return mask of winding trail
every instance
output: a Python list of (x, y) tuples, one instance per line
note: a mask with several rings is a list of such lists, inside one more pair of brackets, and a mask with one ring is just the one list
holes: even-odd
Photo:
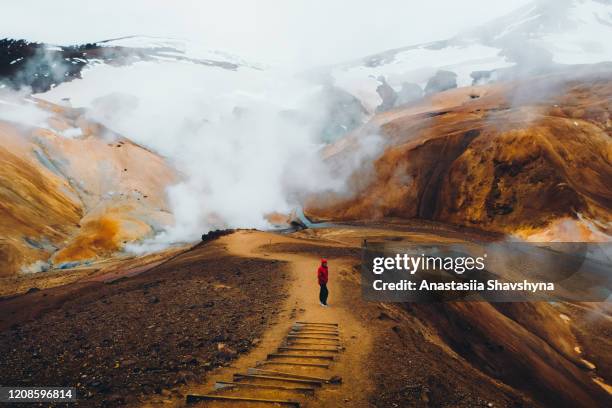
[[(187, 394), (209, 394), (217, 381), (228, 381), (235, 372), (247, 372), (249, 368), (256, 367), (257, 363), (266, 359), (267, 355), (276, 351), (295, 321), (337, 323), (340, 329), (344, 349), (326, 372), (319, 372), (320, 376), (332, 377), (336, 375), (342, 377), (342, 385), (323, 386), (311, 396), (292, 398), (300, 401), (302, 407), (369, 407), (368, 398), (372, 390), (371, 380), (366, 368), (366, 360), (372, 345), (372, 338), (367, 328), (354, 313), (351, 307), (351, 300), (360, 295), (359, 286), (347, 279), (351, 265), (341, 260), (330, 259), (330, 295), (328, 308), (321, 307), (318, 300), (318, 285), (316, 279), (316, 271), (320, 259), (313, 255), (270, 252), (261, 248), (266, 245), (281, 243), (293, 243), (304, 244), (304, 240), (300, 240), (281, 235), (256, 231), (241, 231), (220, 239), (226, 245), (230, 253), (237, 256), (253, 258), (273, 259), (287, 262), (290, 274), (290, 279), (287, 288), (287, 297), (275, 320), (268, 329), (257, 346), (249, 352), (235, 360), (231, 366), (219, 368), (208, 375), (204, 384), (186, 389)], [(232, 403), (208, 403), (202, 406), (259, 406), (258, 404)], [(292, 369), (279, 366), (261, 368), (287, 372)], [(331, 246), (328, 242), (308, 241), (308, 245), (320, 245)]]

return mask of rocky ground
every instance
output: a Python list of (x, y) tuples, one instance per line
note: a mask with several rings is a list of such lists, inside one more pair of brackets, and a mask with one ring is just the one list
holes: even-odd
[[(217, 366), (224, 365), (254, 345), (275, 314), (278, 303), (282, 301), (286, 276), (282, 262), (257, 259), (245, 259), (228, 255), (222, 246), (215, 242), (201, 246), (147, 272), (131, 278), (122, 278), (107, 284), (85, 285), (79, 290), (65, 288), (70, 294), (70, 300), (30, 321), (15, 322), (0, 333), (0, 383), (18, 386), (38, 386), (49, 385), (77, 387), (79, 401), (76, 406), (92, 407), (113, 406), (136, 402), (149, 394), (177, 392), (176, 387), (198, 377)], [(15, 298), (0, 302), (0, 308), (9, 314)], [(43, 297), (45, 291), (39, 291), (33, 299)]]
[[(328, 407), (339, 401), (351, 407), (589, 407), (610, 405), (610, 315), (601, 304), (456, 302), (431, 304), (364, 302), (361, 293), (359, 266), (361, 240), (421, 241), (458, 239), (462, 234), (422, 224), (415, 228), (393, 229), (349, 226), (301, 231), (289, 235), (244, 231), (200, 244), (138, 274), (111, 275), (112, 280), (88, 280), (0, 299), (0, 384), (77, 386), (80, 400), (77, 406), (184, 406), (186, 392), (209, 392), (211, 378), (227, 379), (227, 365), (248, 367), (278, 344), (278, 339), (296, 318), (317, 321), (324, 318), (341, 323), (346, 349), (334, 369), (344, 378), (342, 388), (322, 390), (307, 406)], [(330, 259), (330, 309), (318, 306), (315, 271), (321, 255)], [(21, 310), (32, 310), (37, 313), (16, 313)]]
[(472, 367), (459, 357), (450, 357), (444, 346), (429, 339), (423, 326), (403, 313), (393, 313), (394, 308), (390, 310), (381, 310), (377, 316), (372, 317), (385, 340), (376, 349), (372, 358), (374, 378), (379, 393), (371, 399), (373, 407), (493, 407), (533, 407), (540, 406), (519, 390), (513, 389), (488, 377)]
[[(351, 311), (374, 339), (364, 370), (370, 377), (373, 386), (368, 407), (547, 407), (607, 406), (610, 400), (607, 382), (610, 364), (609, 315), (604, 305), (595, 303), (583, 305), (560, 302), (505, 303), (469, 302), (455, 302), (426, 304), (363, 302), (361, 292), (359, 270), (360, 259), (358, 247), (363, 239), (373, 242), (384, 240), (417, 242), (431, 240), (468, 238), (464, 232), (431, 224), (427, 232), (426, 223), (412, 229), (406, 224), (401, 228), (333, 228), (299, 232), (295, 234), (310, 237), (303, 244), (287, 243), (264, 246), (266, 251), (317, 256), (326, 255), (335, 265), (341, 257), (350, 267), (342, 271), (331, 269), (332, 280), (340, 279), (343, 286), (342, 299), (334, 300)], [(329, 241), (328, 246), (314, 245), (318, 240)], [(488, 235), (480, 235), (480, 239), (493, 238)]]

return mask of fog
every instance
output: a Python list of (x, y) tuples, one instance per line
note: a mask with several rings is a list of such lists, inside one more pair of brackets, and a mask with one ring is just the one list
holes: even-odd
[(143, 0), (91, 2), (84, 3), (76, 0), (58, 0), (51, 2), (32, 0), (11, 0), (3, 2), (3, 12), (0, 16), (1, 36), (13, 37), (62, 44), (90, 42), (130, 35), (148, 35), (186, 39), (201, 42), (211, 48), (232, 52), (250, 60), (276, 64), (307, 67), (342, 62), (392, 48), (447, 38), (516, 9), (529, 1), (495, 2), (483, 0), (435, 0), (427, 1), (383, 0), (376, 2), (361, 0), (265, 0), (261, 1), (239, 0), (211, 1), (177, 0), (170, 3), (159, 0)]
[(0, 89), (0, 120), (36, 127), (46, 127), (46, 120), (52, 115), (40, 109), (34, 104), (27, 100), (28, 93), (26, 89), (16, 92), (4, 89)]

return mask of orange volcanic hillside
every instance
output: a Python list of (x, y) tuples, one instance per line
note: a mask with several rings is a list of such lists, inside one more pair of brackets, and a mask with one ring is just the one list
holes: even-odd
[[(38, 101), (37, 106), (49, 114), (45, 126), (30, 126), (0, 120), (0, 256), (0, 276), (8, 276), (20, 272), (34, 272), (60, 266), (68, 262), (78, 262), (105, 257), (122, 248), (125, 243), (150, 235), (154, 229), (167, 224), (171, 219), (166, 207), (164, 188), (176, 179), (174, 171), (157, 155), (85, 119), (80, 111), (48, 104)], [(138, 171), (146, 166), (147, 171)]]
[(612, 69), (608, 63), (572, 72), (572, 79), (563, 72), (525, 79), (511, 83), (462, 88), (439, 93), (421, 102), (377, 115), (369, 124), (328, 150), (328, 160), (340, 162), (360, 135), (375, 129), (385, 137), (385, 151), (375, 162), (371, 174), (359, 169), (352, 177), (359, 192), (353, 196), (314, 197), (306, 208), (307, 214), (316, 218), (341, 220), (378, 219), (389, 217), (430, 219), (542, 239), (553, 233), (557, 238), (598, 240), (610, 233), (612, 217), (612, 197), (609, 184), (612, 179), (612, 122), (610, 118), (612, 107)]

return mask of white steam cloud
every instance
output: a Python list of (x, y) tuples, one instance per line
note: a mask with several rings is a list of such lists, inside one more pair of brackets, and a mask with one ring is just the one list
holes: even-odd
[[(344, 192), (344, 179), (353, 169), (332, 170), (322, 157), (321, 132), (328, 119), (329, 102), (321, 85), (315, 85), (277, 71), (241, 67), (236, 71), (187, 63), (163, 62), (141, 62), (125, 67), (99, 66), (84, 72), (84, 80), (65, 83), (45, 94), (45, 99), (58, 100), (69, 96), (74, 106), (88, 106), (91, 118), (164, 156), (182, 175), (181, 181), (167, 189), (170, 208), (174, 216), (174, 224), (144, 244), (141, 250), (157, 249), (171, 243), (194, 240), (207, 231), (219, 228), (248, 227), (264, 228), (269, 226), (264, 215), (274, 212), (286, 213), (299, 206), (302, 197), (311, 193), (325, 191)], [(355, 152), (360, 157), (370, 157), (380, 149), (371, 137), (363, 147), (369, 152)], [(147, 171), (145, 164), (138, 171)]]
[(0, 120), (12, 122), (20, 124), (38, 127), (47, 127), (46, 120), (51, 116), (50, 113), (38, 108), (33, 101), (27, 98), (28, 90), (24, 89), (18, 92), (10, 89), (0, 89)]

